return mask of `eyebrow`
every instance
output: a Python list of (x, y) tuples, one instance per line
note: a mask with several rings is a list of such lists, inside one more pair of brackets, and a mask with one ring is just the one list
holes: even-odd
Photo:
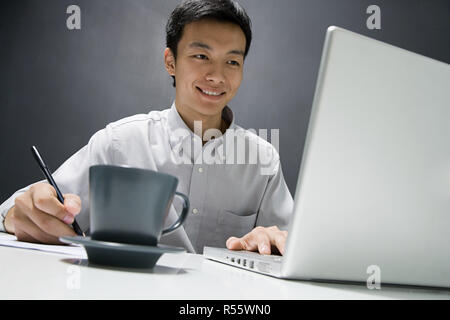
[[(204, 43), (200, 42), (191, 42), (188, 47), (191, 48), (201, 48), (206, 49), (212, 51), (212, 48), (208, 45)], [(228, 54), (233, 54), (242, 55), (244, 58), (245, 54), (244, 51), (240, 50), (232, 50), (227, 53)]]

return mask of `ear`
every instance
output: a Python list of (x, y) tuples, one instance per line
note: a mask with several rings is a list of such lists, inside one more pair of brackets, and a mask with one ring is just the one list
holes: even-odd
[(170, 76), (175, 76), (175, 58), (170, 48), (166, 48), (164, 51), (164, 55), (165, 67)]

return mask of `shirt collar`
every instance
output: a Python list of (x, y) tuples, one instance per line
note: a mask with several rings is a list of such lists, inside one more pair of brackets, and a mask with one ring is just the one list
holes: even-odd
[[(172, 104), (168, 114), (169, 141), (172, 149), (175, 151), (179, 150), (183, 143), (187, 138), (192, 139), (200, 138), (194, 134), (181, 117), (175, 105), (175, 100)], [(226, 122), (230, 124), (227, 130), (230, 129), (235, 129), (235, 124), (234, 115), (231, 109), (226, 105), (222, 111), (222, 117)], [(221, 137), (214, 139), (219, 146), (223, 139), (223, 135)]]

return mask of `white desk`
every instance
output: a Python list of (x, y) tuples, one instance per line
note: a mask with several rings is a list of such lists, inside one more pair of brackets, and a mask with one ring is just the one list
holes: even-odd
[(204, 259), (201, 255), (196, 255), (184, 253), (163, 255), (153, 270), (141, 271), (93, 266), (89, 266), (87, 260), (72, 259), (63, 255), (16, 248), (0, 247), (0, 300), (7, 299), (202, 299), (206, 300), (213, 299), (380, 299), (450, 299), (450, 291), (402, 288), (382, 286), (381, 290), (369, 290), (363, 285), (330, 284), (282, 280), (258, 274)]

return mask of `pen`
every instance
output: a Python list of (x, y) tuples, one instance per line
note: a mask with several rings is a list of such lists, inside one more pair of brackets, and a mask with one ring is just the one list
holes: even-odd
[[(50, 171), (47, 166), (43, 160), (36, 147), (32, 145), (31, 150), (33, 155), (38, 164), (45, 176), (50, 185), (52, 185), (56, 191), (58, 200), (63, 204), (64, 204), (64, 198), (57, 185), (52, 176)], [(73, 220), (72, 226), (75, 232), (79, 235), (81, 235), (85, 237), (85, 235), (79, 226), (75, 219)]]

